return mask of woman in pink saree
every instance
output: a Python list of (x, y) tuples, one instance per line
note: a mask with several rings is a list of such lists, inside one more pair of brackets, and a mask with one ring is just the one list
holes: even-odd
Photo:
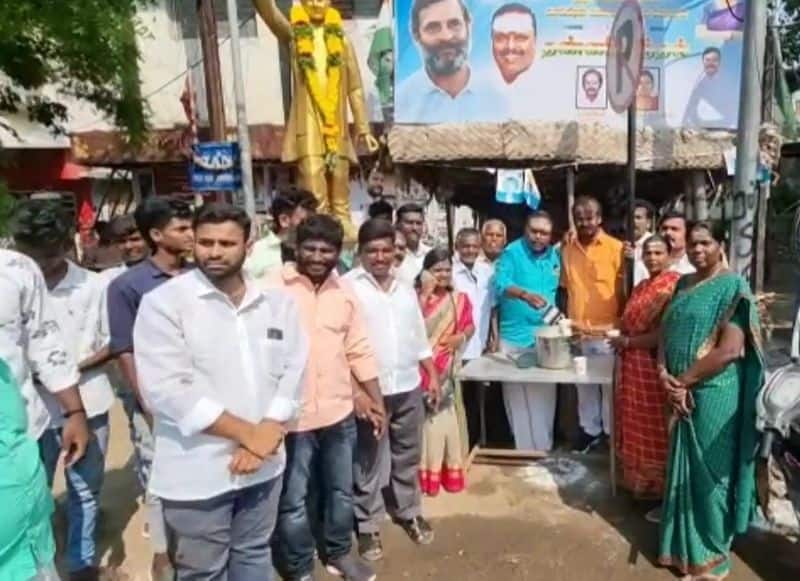
[[(433, 362), (439, 377), (441, 397), (438, 406), (428, 408), (423, 430), (423, 445), (420, 472), (421, 491), (428, 496), (436, 496), (442, 487), (449, 493), (461, 492), (465, 488), (464, 465), (468, 444), (466, 424), (458, 374), (460, 370), (462, 351), (475, 329), (472, 316), (472, 307), (468, 298), (464, 293), (455, 292), (452, 287), (452, 267), (449, 253), (442, 249), (433, 249), (425, 258), (419, 282), (420, 303), (433, 353)], [(429, 379), (423, 370), (422, 375), (422, 390), (428, 390)]]

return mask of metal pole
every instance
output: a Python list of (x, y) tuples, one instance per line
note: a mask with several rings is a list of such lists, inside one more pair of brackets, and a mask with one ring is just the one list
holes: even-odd
[(762, 103), (761, 99), (766, 37), (767, 13), (767, 3), (763, 1), (751, 1), (746, 3), (747, 9), (744, 31), (739, 120), (739, 128), (737, 138), (737, 153), (734, 183), (731, 265), (734, 270), (752, 283), (755, 245), (754, 241), (756, 212), (759, 192), (757, 181), (757, 167), (759, 159), (759, 133)]
[(230, 32), (231, 47), (238, 132), (238, 137), (241, 159), (242, 187), (246, 212), (251, 218), (255, 218), (255, 203), (252, 161), (249, 132), (246, 110), (246, 95), (244, 85), (237, 0), (227, 0), (227, 9)]
[[(773, 122), (776, 91), (778, 75), (782, 74), (778, 21), (778, 16), (774, 6), (770, 2), (768, 16), (768, 40), (765, 51), (765, 66), (764, 93), (762, 97), (762, 118), (764, 122)], [(771, 182), (760, 184), (759, 190), (757, 211), (755, 272), (752, 287), (757, 294), (763, 293), (766, 273), (766, 231), (769, 209), (769, 200), (771, 193)]]
[[(627, 205), (628, 209), (627, 224), (627, 237), (628, 241), (632, 246), (635, 245), (636, 239), (634, 228), (634, 220), (636, 189), (636, 154), (637, 132), (637, 114), (636, 101), (634, 97), (628, 109), (627, 163)], [(629, 293), (633, 289), (635, 261), (630, 259), (626, 261), (627, 265), (627, 288)]]

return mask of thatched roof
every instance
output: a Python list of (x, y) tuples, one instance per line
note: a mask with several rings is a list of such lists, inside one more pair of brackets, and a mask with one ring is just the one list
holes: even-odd
[[(564, 123), (508, 122), (503, 124), (453, 124), (414, 126), (410, 125), (395, 125), (389, 135), (389, 145), (394, 163), (454, 162), (488, 166), (518, 165), (522, 162), (573, 161), (586, 165), (595, 164), (625, 164), (627, 157), (627, 143), (626, 132), (597, 123)], [(637, 167), (642, 170), (716, 169), (724, 166), (723, 152), (734, 145), (734, 133), (727, 131), (707, 131), (654, 129), (648, 127), (638, 130), (637, 145)]]

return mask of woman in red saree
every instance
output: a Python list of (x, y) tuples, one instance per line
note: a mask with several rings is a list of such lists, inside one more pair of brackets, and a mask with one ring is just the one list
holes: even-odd
[(622, 319), (622, 335), (611, 340), (620, 355), (615, 406), (617, 422), (616, 451), (622, 467), (622, 485), (640, 500), (660, 500), (663, 490), (668, 448), (667, 421), (667, 397), (658, 380), (656, 351), (662, 314), (672, 298), (680, 273), (669, 270), (670, 250), (668, 241), (655, 234), (644, 243), (642, 257), (650, 277), (637, 285), (626, 305)]
[[(461, 492), (465, 486), (463, 467), (468, 445), (465, 416), (458, 377), (463, 349), (474, 331), (471, 304), (466, 294), (453, 291), (452, 285), (452, 267), (449, 253), (442, 249), (434, 249), (424, 258), (423, 271), (420, 277), (420, 303), (433, 353), (433, 362), (438, 375), (441, 396), (437, 408), (428, 407), (423, 429), (423, 442), (420, 472), (421, 491), (428, 496), (436, 496), (442, 486), (449, 493)], [(422, 388), (427, 391), (429, 379), (422, 369)]]

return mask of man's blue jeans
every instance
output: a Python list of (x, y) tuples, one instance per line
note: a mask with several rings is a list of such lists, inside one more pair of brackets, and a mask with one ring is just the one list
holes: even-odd
[(285, 579), (295, 579), (313, 571), (315, 542), (307, 502), (316, 495), (322, 507), (322, 548), (327, 561), (334, 560), (348, 554), (351, 549), (354, 523), (353, 502), (353, 460), (356, 443), (356, 424), (352, 415), (337, 423), (312, 431), (291, 433), (286, 437), (287, 462), (276, 530), (274, 548), (276, 568)]
[[(65, 470), (65, 477), (67, 488), (67, 559), (68, 571), (73, 572), (97, 565), (96, 542), (97, 521), (99, 513), (100, 495), (104, 475), (105, 461), (109, 437), (109, 418), (107, 413), (89, 419), (88, 424), (91, 437), (84, 457), (71, 467)], [(52, 488), (55, 471), (61, 450), (62, 431), (59, 427), (46, 431), (39, 440), (40, 452), (48, 480), (48, 485)]]
[(154, 553), (167, 553), (167, 542), (162, 505), (160, 499), (151, 494), (147, 491), (154, 453), (155, 442), (152, 431), (146, 420), (144, 413), (133, 393), (128, 389), (118, 390), (118, 393), (129, 421), (130, 435), (134, 450), (135, 471), (143, 492), (145, 515), (152, 549)]

